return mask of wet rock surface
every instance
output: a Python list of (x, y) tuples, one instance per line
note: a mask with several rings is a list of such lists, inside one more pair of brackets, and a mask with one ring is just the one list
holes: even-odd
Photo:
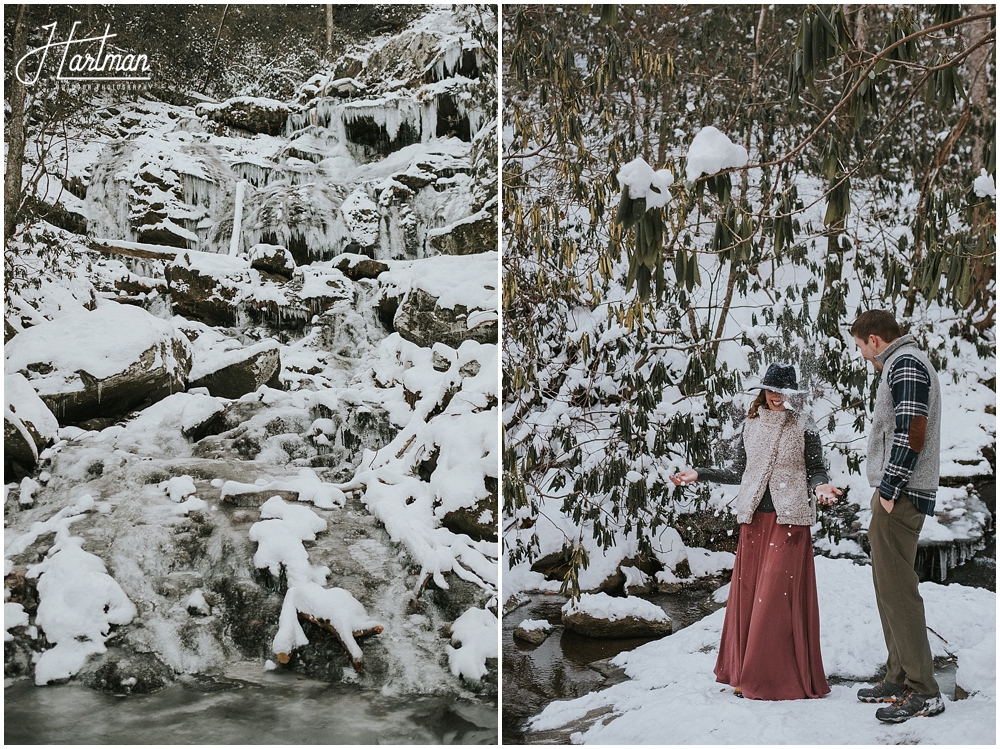
[(174, 671), (151, 653), (125, 653), (118, 649), (114, 648), (90, 661), (78, 677), (83, 684), (93, 689), (120, 695), (139, 694), (148, 694), (161, 690), (175, 679)]

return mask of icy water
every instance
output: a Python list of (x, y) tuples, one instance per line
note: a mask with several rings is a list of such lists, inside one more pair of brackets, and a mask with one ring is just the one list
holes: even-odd
[(448, 696), (391, 696), (342, 684), (329, 684), (274, 672), (252, 682), (238, 679), (205, 680), (185, 679), (155, 694), (117, 697), (75, 685), (36, 687), (28, 680), (6, 681), (4, 692), (4, 745), (47, 744), (497, 744), (497, 707)]
[[(561, 608), (567, 599), (560, 596), (533, 594), (527, 603), (504, 616), (502, 649), (503, 663), (503, 744), (520, 744), (525, 742), (524, 729), (525, 721), (556, 699), (575, 698), (609, 685), (616, 676), (594, 667), (622, 652), (632, 650), (651, 640), (647, 638), (595, 639), (567, 631), (561, 626)], [(662, 607), (672, 620), (675, 632), (699, 620), (720, 606), (709, 602), (709, 593), (701, 590), (671, 595), (657, 594), (643, 597)], [(556, 626), (552, 633), (542, 644), (535, 646), (513, 638), (513, 630), (526, 619), (545, 620)]]

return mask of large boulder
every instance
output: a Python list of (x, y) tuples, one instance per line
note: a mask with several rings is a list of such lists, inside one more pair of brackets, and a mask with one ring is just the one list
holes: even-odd
[(497, 289), (498, 283), (498, 254), (494, 251), (465, 256), (436, 256), (413, 261), (399, 261), (392, 263), (390, 270), (378, 276), (383, 295), (379, 303), (379, 315), (385, 324), (405, 339), (424, 347), (431, 347), (435, 343), (441, 343), (457, 349), (465, 339), (484, 343), (498, 343)]
[(388, 265), (364, 255), (356, 253), (344, 253), (332, 259), (332, 265), (353, 281), (358, 281), (362, 279), (375, 279), (382, 273), (389, 269)]
[(11, 478), (19, 477), (31, 471), (37, 464), (40, 452), (56, 438), (59, 425), (55, 417), (23, 375), (15, 373), (5, 377), (4, 388), (5, 407), (4, 412), (4, 475)]
[(442, 304), (441, 300), (420, 288), (415, 288), (400, 303), (393, 321), (393, 327), (403, 338), (423, 347), (430, 347), (439, 342), (457, 349), (464, 340), (473, 340), (482, 343), (498, 343), (498, 319), (496, 314), (458, 304), (450, 307)]
[(248, 252), (251, 268), (273, 275), (277, 275), (290, 280), (296, 268), (294, 260), (290, 252), (284, 246), (261, 243), (252, 247)]
[(79, 424), (93, 418), (115, 418), (160, 400), (170, 394), (184, 389), (191, 364), (190, 343), (171, 323), (155, 317), (139, 307), (109, 303), (91, 312), (73, 313), (25, 330), (5, 346), (6, 372), (23, 374), (61, 424)]
[(280, 347), (276, 341), (266, 340), (254, 345), (208, 356), (202, 361), (196, 360), (189, 375), (189, 388), (206, 387), (212, 396), (234, 399), (255, 391), (263, 385), (280, 389), (278, 376), (280, 372)]
[(586, 636), (598, 638), (660, 637), (671, 634), (672, 621), (662, 609), (649, 601), (634, 597), (618, 598), (603, 593), (582, 595), (579, 600), (569, 602), (562, 608), (562, 622), (566, 628)]
[(174, 262), (164, 268), (174, 310), (179, 314), (216, 326), (234, 326), (240, 321), (239, 305), (258, 276), (248, 261), (241, 258), (221, 254), (187, 251), (178, 254)]
[(283, 132), (289, 113), (289, 107), (280, 101), (255, 97), (235, 97), (219, 105), (206, 104), (200, 105), (196, 110), (197, 114), (228, 126), (249, 132), (277, 136)]
[(464, 255), (496, 251), (498, 239), (498, 227), (495, 214), (485, 209), (443, 228), (429, 231), (427, 235), (427, 244), (441, 254), (450, 255)]

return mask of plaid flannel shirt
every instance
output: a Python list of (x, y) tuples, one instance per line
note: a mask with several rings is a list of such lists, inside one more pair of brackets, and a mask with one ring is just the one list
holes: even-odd
[(912, 449), (909, 439), (911, 424), (916, 416), (927, 418), (929, 411), (930, 375), (922, 363), (914, 357), (904, 354), (896, 359), (886, 374), (892, 397), (895, 414), (895, 430), (888, 464), (879, 488), (880, 495), (888, 500), (896, 500), (904, 491), (921, 511), (927, 514), (929, 509), (934, 507), (935, 493), (917, 492), (905, 489), (907, 482), (915, 466), (920, 453)]

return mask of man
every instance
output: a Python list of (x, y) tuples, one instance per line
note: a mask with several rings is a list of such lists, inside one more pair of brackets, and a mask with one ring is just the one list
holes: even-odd
[(875, 488), (869, 534), (876, 600), (888, 653), (885, 679), (875, 686), (858, 691), (859, 701), (889, 704), (876, 712), (877, 719), (896, 724), (917, 716), (935, 716), (946, 709), (933, 673), (933, 661), (926, 632), (924, 607), (914, 566), (919, 534), (926, 515), (933, 515), (939, 477), (940, 425), (940, 393), (937, 373), (925, 354), (917, 348), (912, 335), (902, 335), (893, 314), (875, 309), (860, 315), (849, 330), (862, 354), (882, 376), (877, 388), (867, 459), (867, 473), (870, 485)]

